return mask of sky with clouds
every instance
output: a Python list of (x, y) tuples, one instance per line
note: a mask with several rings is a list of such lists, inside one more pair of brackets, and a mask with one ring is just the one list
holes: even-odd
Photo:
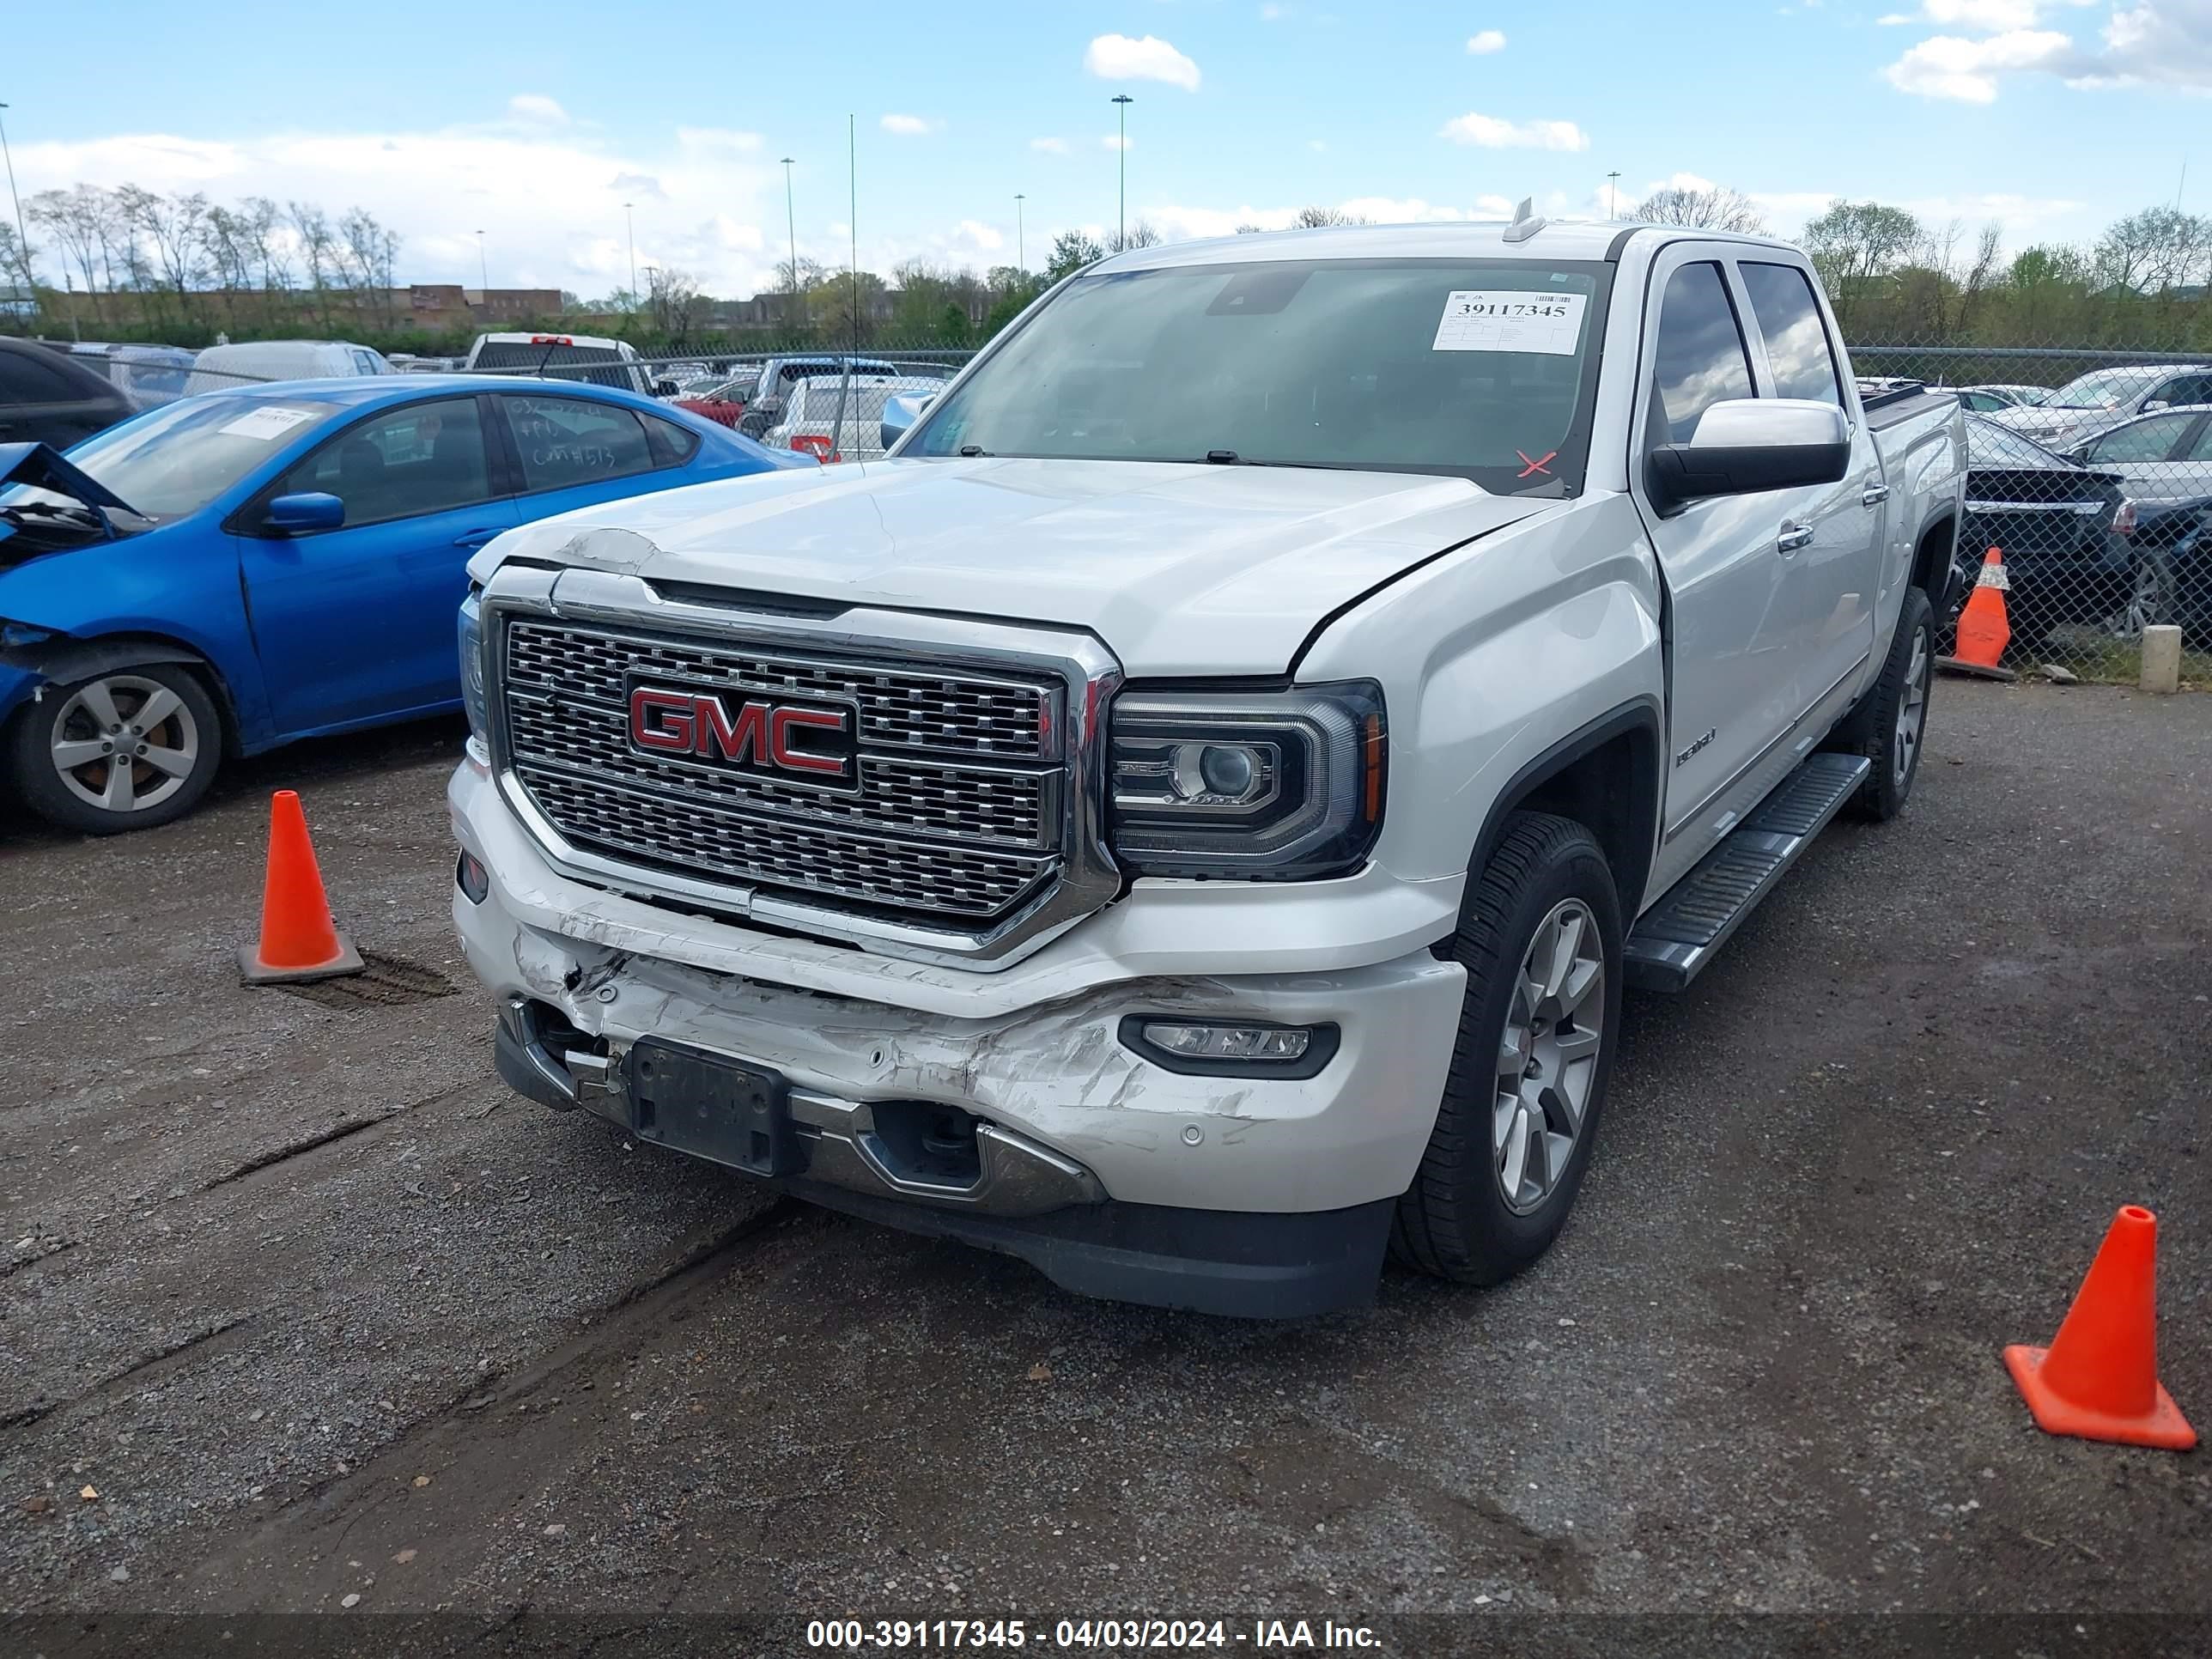
[[(1900, 203), (1930, 218), (2002, 222), (2008, 244), (2091, 236), (2113, 216), (2174, 198), (2212, 93), (2212, 0), (1714, 0), (1664, 18), (1628, 0), (1552, 8), (1365, 0), (1060, 0), (939, 9), (854, 0), (831, 9), (666, 3), (631, 15), (568, 0), (474, 0), (464, 25), (443, 27), (433, 14), (233, 0), (214, 11), (145, 0), (86, 0), (17, 15), (0, 86), (21, 193), (83, 181), (366, 206), (403, 235), (402, 279), (477, 283), (479, 245), (494, 286), (557, 286), (594, 295), (627, 283), (633, 224), (637, 262), (685, 269), (716, 294), (769, 287), (793, 223), (801, 254), (842, 265), (856, 222), (862, 264), (880, 270), (908, 257), (975, 267), (1042, 258), (1056, 231), (1111, 229), (1125, 161), (1128, 210), (1174, 239), (1286, 222), (1303, 204), (1334, 204), (1378, 220), (1496, 216), (1524, 194), (1553, 214), (1603, 213), (1613, 171), (1624, 205), (1659, 183), (1718, 181), (1750, 192), (1785, 234), (1838, 194)], [(128, 47), (108, 72), (78, 73), (88, 22)], [(2184, 205), (2212, 210), (2212, 145), (2206, 146)], [(848, 115), (857, 143), (857, 216), (846, 171)], [(1132, 95), (1123, 144), (1114, 94)]]

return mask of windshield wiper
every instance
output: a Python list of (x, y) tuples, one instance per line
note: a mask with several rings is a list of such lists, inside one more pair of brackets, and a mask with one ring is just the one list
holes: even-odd
[(961, 447), (957, 452), (958, 456), (962, 458), (989, 458), (989, 453), (979, 445), (969, 444)]

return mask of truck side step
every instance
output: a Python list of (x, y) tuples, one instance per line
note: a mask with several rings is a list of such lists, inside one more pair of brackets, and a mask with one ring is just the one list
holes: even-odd
[(1823, 752), (1810, 756), (1662, 900), (1638, 920), (1625, 945), (1626, 981), (1632, 988), (1658, 991), (1681, 990), (1709, 963), (1743, 919), (1770, 893), (1784, 874), (1853, 794), (1870, 771), (1872, 762), (1863, 757)]

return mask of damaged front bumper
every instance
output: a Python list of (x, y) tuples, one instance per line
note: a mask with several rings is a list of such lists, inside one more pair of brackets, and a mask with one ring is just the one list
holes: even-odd
[[(1464, 989), (1463, 971), (1421, 948), (1383, 963), (1297, 975), (1130, 975), (1071, 988), (1044, 958), (988, 975), (836, 951), (832, 981), (817, 946), (671, 910), (565, 879), (535, 853), (479, 769), (464, 766), (450, 793), (457, 835), (486, 872), (480, 900), (457, 888), (453, 915), (472, 969), (501, 997), (500, 1071), (518, 1091), (555, 1108), (582, 1108), (641, 1133), (630, 1076), (631, 1051), (647, 1039), (763, 1069), (787, 1087), (795, 1159), (769, 1176), (799, 1196), (913, 1231), (951, 1237), (1024, 1257), (1075, 1291), (1224, 1313), (1287, 1317), (1370, 1301), (1393, 1202), (1411, 1180), (1433, 1126)], [(1130, 1015), (1334, 1027), (1336, 1048), (1310, 1077), (1195, 1075), (1168, 1067), (1122, 1040)], [(650, 948), (654, 932), (681, 938), (683, 961)]]

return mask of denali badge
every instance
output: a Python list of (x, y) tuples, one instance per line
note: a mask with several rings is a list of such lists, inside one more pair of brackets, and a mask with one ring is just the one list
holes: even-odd
[(628, 686), (628, 738), (632, 749), (647, 755), (701, 761), (725, 769), (831, 787), (857, 784), (854, 711), (849, 706), (763, 696), (744, 697), (741, 692), (647, 683), (632, 678)]

